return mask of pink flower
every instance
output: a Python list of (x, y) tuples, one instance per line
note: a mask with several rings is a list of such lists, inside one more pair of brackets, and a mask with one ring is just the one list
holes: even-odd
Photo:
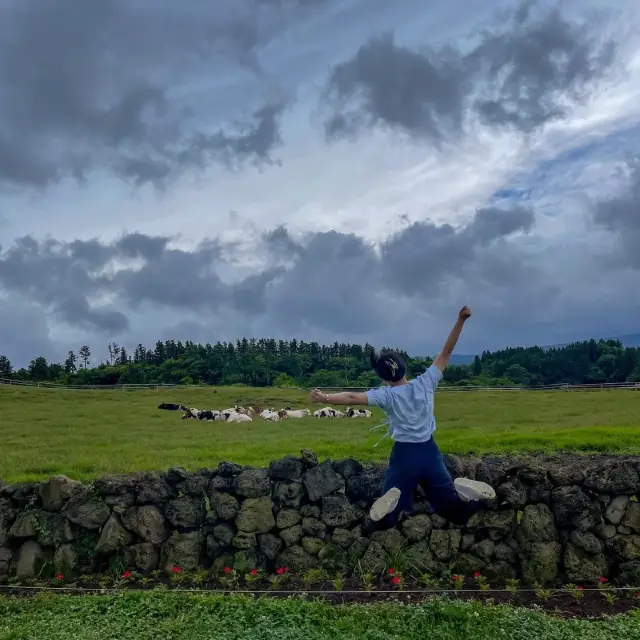
[(481, 577), (481, 573), (479, 571), (475, 571), (477, 572), (474, 572), (474, 578), (478, 578)]
[(599, 579), (600, 583), (605, 584), (609, 581), (608, 580), (606, 577), (602, 576)]
[(388, 574), (390, 575), (394, 575), (396, 572), (397, 571), (393, 568), (389, 568), (388, 570)]
[(223, 570), (225, 574), (230, 574), (231, 572), (231, 568), (229, 566), (225, 566)]
[(288, 567), (284, 567), (283, 569), (284, 573), (288, 573), (289, 572), (289, 568)]
[(455, 582), (459, 581), (460, 579), (461, 578), (457, 575), (453, 575), (451, 578), (452, 581)]
[(258, 570), (254, 568), (252, 570), (251, 568), (250, 574), (253, 576), (257, 576), (258, 572)]
[(582, 591), (583, 589), (583, 587), (579, 585), (575, 588), (579, 591)]
[(58, 573), (56, 576), (56, 578), (59, 582), (60, 581), (64, 580), (64, 575), (62, 573)]
[(399, 584), (401, 580), (399, 576), (394, 576), (391, 581), (393, 585), (397, 585)]
[(181, 568), (178, 566), (174, 566), (172, 570), (174, 574), (177, 574), (181, 573)]
[(125, 579), (129, 579), (131, 576), (131, 572), (128, 570), (123, 573), (123, 578)]
[(280, 567), (276, 569), (276, 573), (277, 575), (281, 575), (285, 572), (284, 568)]

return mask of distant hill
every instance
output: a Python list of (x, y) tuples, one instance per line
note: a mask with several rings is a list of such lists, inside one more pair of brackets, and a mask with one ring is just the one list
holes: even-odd
[[(618, 340), (626, 347), (640, 347), (640, 333), (638, 334), (631, 334), (620, 336), (614, 336), (605, 338), (603, 339), (610, 340)], [(562, 344), (547, 345), (542, 348), (548, 349), (555, 348), (562, 348), (566, 346), (571, 343), (560, 343)]]
[[(640, 347), (640, 333), (635, 334), (630, 334), (621, 336), (609, 337), (604, 339), (618, 340), (626, 347)], [(457, 365), (466, 365), (472, 363), (475, 357), (475, 354), (453, 354), (451, 357), (451, 363)], [(543, 349), (562, 348), (571, 343), (561, 343), (563, 344), (545, 345), (542, 347)]]
[(632, 334), (621, 336), (618, 338), (622, 343), (626, 347), (640, 347), (640, 333), (636, 334)]

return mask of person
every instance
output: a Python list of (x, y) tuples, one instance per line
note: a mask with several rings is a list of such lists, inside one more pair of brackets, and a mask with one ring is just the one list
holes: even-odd
[(371, 352), (371, 363), (378, 376), (384, 381), (385, 386), (362, 393), (346, 392), (326, 394), (315, 388), (311, 393), (311, 401), (327, 404), (348, 405), (369, 405), (381, 407), (388, 419), (389, 433), (394, 441), (384, 482), (383, 495), (375, 501), (370, 510), (370, 518), (377, 528), (396, 526), (402, 512), (411, 513), (414, 491), (419, 484), (435, 512), (454, 524), (464, 525), (472, 515), (483, 506), (481, 501), (494, 499), (496, 494), (492, 487), (485, 483), (465, 478), (452, 479), (434, 437), (436, 426), (434, 415), (434, 395), (467, 320), (471, 317), (471, 309), (465, 305), (459, 312), (457, 320), (439, 354), (425, 372), (410, 381), (406, 376), (406, 364), (400, 355), (393, 351)]

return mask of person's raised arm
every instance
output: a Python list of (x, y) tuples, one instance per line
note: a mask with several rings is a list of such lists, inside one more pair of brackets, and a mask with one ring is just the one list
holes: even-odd
[(465, 306), (459, 311), (458, 318), (447, 339), (442, 349), (436, 358), (433, 363), (442, 373), (448, 364), (453, 351), (457, 343), (463, 328), (465, 322), (470, 318), (472, 313), (470, 308)]
[(368, 398), (366, 393), (358, 392), (343, 392), (331, 394), (322, 393), (319, 389), (314, 389), (310, 395), (311, 401), (315, 403), (323, 403), (341, 405), (368, 405)]

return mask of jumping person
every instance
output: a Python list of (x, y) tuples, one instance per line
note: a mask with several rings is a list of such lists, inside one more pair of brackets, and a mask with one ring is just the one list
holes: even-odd
[(454, 481), (445, 466), (442, 455), (433, 437), (436, 426), (434, 415), (434, 393), (442, 377), (465, 323), (471, 316), (471, 309), (465, 306), (460, 310), (457, 320), (440, 353), (424, 373), (412, 380), (407, 379), (405, 362), (396, 352), (387, 351), (377, 354), (371, 351), (371, 365), (386, 386), (363, 393), (345, 392), (328, 395), (315, 388), (311, 393), (311, 401), (320, 403), (344, 405), (371, 405), (380, 407), (388, 418), (389, 432), (394, 442), (384, 483), (383, 495), (375, 501), (370, 511), (370, 519), (380, 525), (395, 526), (402, 512), (411, 512), (415, 486), (421, 485), (434, 511), (454, 524), (464, 525), (472, 514), (482, 507), (481, 501), (495, 498), (495, 491), (487, 484), (466, 478), (458, 478)]

